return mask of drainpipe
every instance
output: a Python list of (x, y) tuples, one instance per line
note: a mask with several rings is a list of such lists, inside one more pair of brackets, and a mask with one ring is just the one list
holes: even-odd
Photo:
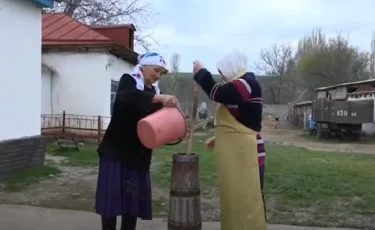
[(51, 106), (50, 104), (51, 108), (51, 113), (53, 114), (54, 109), (53, 108), (53, 88), (54, 74), (52, 70), (50, 73), (51, 84), (50, 85), (50, 100)]

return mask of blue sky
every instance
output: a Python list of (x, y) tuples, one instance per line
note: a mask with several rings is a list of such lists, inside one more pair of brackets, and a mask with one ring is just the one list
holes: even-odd
[(159, 13), (150, 27), (154, 38), (162, 45), (158, 50), (169, 62), (172, 53), (178, 53), (181, 57), (181, 71), (188, 72), (192, 70), (192, 62), (197, 59), (203, 62), (207, 68), (215, 72), (216, 60), (222, 55), (234, 48), (238, 48), (248, 55), (250, 68), (254, 62), (258, 61), (259, 53), (262, 48), (267, 48), (274, 44), (289, 43), (295, 47), (298, 40), (316, 28), (321, 28), (329, 36), (333, 36), (339, 32), (347, 36), (352, 44), (364, 50), (370, 50), (371, 38), (375, 28), (375, 16), (371, 16), (375, 9), (375, 0), (365, 0), (263, 0), (259, 1), (253, 0), (179, 0), (152, 0), (154, 10)]

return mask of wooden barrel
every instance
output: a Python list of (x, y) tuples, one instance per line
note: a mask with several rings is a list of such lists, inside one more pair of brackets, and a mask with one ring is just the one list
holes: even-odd
[(170, 194), (170, 202), (168, 224), (168, 230), (201, 230), (202, 228), (201, 208), (200, 197), (200, 187), (199, 164), (199, 157), (195, 154), (188, 155), (180, 153), (176, 153), (173, 157)]

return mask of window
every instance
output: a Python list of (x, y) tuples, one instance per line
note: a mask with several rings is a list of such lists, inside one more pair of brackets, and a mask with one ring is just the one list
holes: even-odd
[(117, 81), (111, 81), (111, 91), (110, 106), (110, 111), (112, 116), (112, 112), (114, 103), (116, 97), (116, 93), (118, 88), (119, 82)]

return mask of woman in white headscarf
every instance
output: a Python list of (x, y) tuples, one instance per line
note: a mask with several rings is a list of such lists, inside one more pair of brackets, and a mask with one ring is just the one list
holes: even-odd
[(100, 162), (96, 198), (96, 212), (102, 217), (102, 230), (116, 230), (116, 222), (117, 216), (122, 216), (121, 230), (136, 230), (137, 217), (148, 220), (152, 219), (152, 203), (150, 177), (149, 173), (152, 154), (152, 149), (149, 149), (142, 145), (137, 135), (137, 124), (140, 119), (160, 109), (163, 105), (170, 106), (178, 106), (176, 98), (171, 95), (162, 95), (156, 83), (167, 70), (166, 64), (163, 57), (156, 53), (147, 53), (139, 57), (139, 63), (131, 74), (125, 74), (121, 77), (114, 104), (111, 120), (102, 141), (99, 146), (98, 150)]
[(239, 51), (234, 50), (218, 61), (217, 68), (224, 82), (223, 84), (215, 82), (210, 72), (198, 61), (195, 62), (193, 71), (195, 80), (211, 99), (219, 103), (215, 120), (215, 139), (208, 140), (208, 146), (213, 147), (216, 154), (219, 189), (221, 208), (221, 230), (263, 230), (267, 229), (265, 217), (264, 203), (262, 198), (257, 153), (258, 134), (261, 130), (262, 111), (263, 105), (262, 94), (262, 90), (253, 73), (247, 71), (247, 59), (245, 55)]

